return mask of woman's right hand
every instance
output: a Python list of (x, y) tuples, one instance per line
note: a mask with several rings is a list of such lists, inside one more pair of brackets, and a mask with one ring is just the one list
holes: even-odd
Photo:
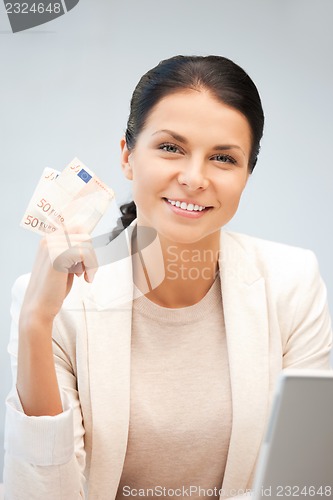
[(90, 235), (76, 231), (66, 232), (59, 228), (55, 233), (45, 236), (40, 243), (21, 311), (20, 320), (21, 325), (39, 322), (50, 325), (62, 306), (64, 300), (70, 291), (73, 283), (74, 275), (79, 276), (83, 274), (86, 281), (91, 283), (97, 270), (97, 259), (91, 241)]
[(84, 273), (85, 280), (91, 283), (97, 268), (97, 261), (89, 235), (76, 230), (69, 233), (59, 228), (55, 233), (48, 235), (41, 240), (30, 279), (21, 309), (19, 323), (19, 338), (17, 380), (16, 385), (18, 393), (24, 412), (29, 416), (56, 415), (63, 411), (61, 396), (57, 378), (53, 352), (53, 344), (52, 340), (53, 322), (72, 286), (75, 273), (78, 276)]

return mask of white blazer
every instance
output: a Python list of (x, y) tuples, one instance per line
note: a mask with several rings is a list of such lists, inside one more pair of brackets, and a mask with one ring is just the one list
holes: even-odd
[[(24, 414), (14, 386), (7, 400), (7, 418), (5, 436), (5, 466), (4, 475), (6, 500), (46, 500), (75, 500), (85, 498), (92, 500), (111, 500), (115, 498), (124, 463), (128, 435), (130, 408), (130, 357), (132, 304), (123, 299), (133, 295), (131, 259), (125, 259), (117, 263), (104, 266), (97, 272), (93, 285), (87, 284), (81, 279), (77, 280), (54, 322), (54, 352), (58, 378), (65, 412), (54, 417), (29, 417)], [(232, 398), (232, 428), (229, 450), (220, 499), (228, 498), (251, 486), (259, 449), (265, 432), (273, 392), (278, 374), (284, 367), (330, 369), (329, 356), (332, 343), (332, 334), (325, 287), (320, 277), (316, 258), (312, 252), (235, 233), (221, 231), (221, 248), (219, 265), (229, 360)], [(17, 328), (20, 305), (28, 279), (27, 274), (14, 284), (12, 312), (13, 322), (9, 350), (11, 355), (14, 381), (16, 377)], [(135, 221), (125, 232), (128, 236), (135, 225)]]

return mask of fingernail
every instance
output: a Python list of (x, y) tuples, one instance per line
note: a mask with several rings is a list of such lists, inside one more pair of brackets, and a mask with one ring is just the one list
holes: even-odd
[(86, 281), (90, 283), (92, 283), (94, 278), (94, 274), (90, 273), (86, 271), (85, 276)]

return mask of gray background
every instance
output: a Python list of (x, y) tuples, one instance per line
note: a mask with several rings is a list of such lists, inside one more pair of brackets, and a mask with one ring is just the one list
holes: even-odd
[[(39, 237), (19, 228), (19, 223), (43, 168), (48, 165), (61, 170), (76, 155), (115, 190), (118, 204), (130, 199), (130, 183), (122, 178), (119, 159), (119, 141), (124, 130), (128, 113), (130, 95), (139, 77), (160, 60), (179, 53), (205, 55), (212, 53), (229, 57), (246, 69), (257, 84), (261, 94), (266, 115), (266, 127), (259, 162), (249, 183), (238, 213), (229, 225), (231, 229), (269, 239), (309, 248), (316, 252), (328, 290), (330, 307), (333, 312), (333, 269), (331, 263), (333, 248), (331, 221), (333, 210), (332, 186), (333, 182), (332, 150), (333, 138), (333, 3), (329, 0), (175, 0), (164, 2), (156, 0), (82, 0), (71, 12), (49, 23), (25, 32), (12, 34), (3, 3), (0, 4), (0, 80), (1, 230), (1, 325), (0, 348), (1, 370), (0, 447), (3, 439), (4, 399), (10, 385), (9, 361), (6, 350), (9, 332), (10, 287), (17, 276), (30, 270)], [(0, 470), (2, 470), (2, 454), (0, 450)]]

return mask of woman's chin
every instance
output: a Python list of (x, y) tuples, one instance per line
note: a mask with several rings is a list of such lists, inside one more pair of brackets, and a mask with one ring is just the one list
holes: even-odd
[(156, 228), (160, 238), (164, 239), (176, 244), (189, 245), (194, 244), (202, 240), (212, 234), (216, 232), (216, 230), (211, 232), (206, 232), (198, 231), (192, 228), (188, 228), (180, 230), (167, 230), (164, 228), (160, 230)]

